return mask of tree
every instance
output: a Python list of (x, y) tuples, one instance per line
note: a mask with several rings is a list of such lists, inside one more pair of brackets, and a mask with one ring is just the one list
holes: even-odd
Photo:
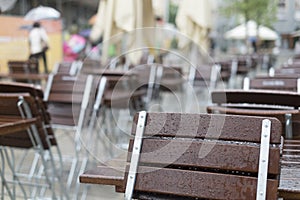
[(225, 0), (223, 5), (221, 9), (221, 13), (226, 14), (224, 15), (228, 17), (235, 16), (242, 16), (245, 21), (253, 20), (257, 22), (258, 24), (262, 24), (267, 26), (271, 26), (274, 21), (276, 20), (276, 16), (278, 0)]
[[(267, 26), (272, 27), (272, 23), (276, 20), (276, 16), (278, 3), (278, 0), (225, 0), (222, 7), (221, 8), (221, 14), (222, 14), (228, 17), (236, 16), (237, 17), (242, 17), (245, 23), (249, 21), (249, 20), (253, 20), (257, 22), (257, 28), (259, 25), (263, 25)], [(247, 37), (245, 41), (248, 45), (247, 41)]]

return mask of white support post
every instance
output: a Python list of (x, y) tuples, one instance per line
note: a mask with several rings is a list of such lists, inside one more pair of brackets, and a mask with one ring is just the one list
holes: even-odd
[(132, 153), (129, 171), (128, 174), (126, 187), (124, 200), (131, 200), (132, 198), (134, 187), (136, 178), (137, 168), (138, 170), (138, 165), (142, 143), (142, 139), (144, 132), (145, 125), (146, 119), (146, 111), (141, 111), (139, 114), (139, 116), (137, 124), (135, 136)]
[(265, 118), (262, 122), (261, 142), (260, 149), (259, 164), (258, 177), (257, 186), (257, 190), (256, 199), (259, 200), (264, 200), (266, 199), (267, 181), (268, 170), (269, 156), (270, 133), (271, 133), (271, 121)]

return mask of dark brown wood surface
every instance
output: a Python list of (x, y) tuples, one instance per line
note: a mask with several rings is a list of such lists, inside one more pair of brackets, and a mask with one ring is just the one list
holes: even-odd
[(281, 105), (294, 107), (298, 108), (300, 105), (300, 94), (295, 92), (282, 91), (260, 90), (224, 90), (220, 91), (213, 91), (211, 94), (212, 103), (220, 104), (227, 103), (250, 103), (261, 104), (276, 105), (280, 106)]
[(0, 116), (0, 134), (1, 136), (12, 133), (24, 130), (26, 130), (32, 125), (36, 122), (36, 118), (26, 119), (19, 118), (7, 116)]
[[(186, 197), (192, 197), (214, 199), (255, 199), (256, 195), (256, 191), (257, 179), (252, 177), (246, 177), (213, 173), (187, 170), (160, 168), (139, 167), (139, 172), (136, 179), (135, 188), (136, 191), (144, 191), (154, 193), (177, 195), (183, 199)], [(277, 199), (277, 193), (278, 181), (274, 180), (268, 180), (267, 199)]]
[(277, 77), (263, 76), (259, 76), (261, 77), (256, 77), (250, 80), (250, 89), (257, 89), (276, 90), (283, 90), (297, 92), (297, 82), (298, 78), (282, 77)]
[[(180, 137), (208, 139), (233, 140), (239, 141), (260, 142), (261, 132), (261, 124), (264, 117), (237, 116), (229, 115), (194, 114), (169, 113), (150, 113), (147, 117), (147, 122), (144, 135), (149, 136), (153, 135), (157, 136), (176, 137)], [(280, 135), (276, 134), (281, 130), (281, 126), (276, 118), (271, 118), (272, 125), (271, 128), (271, 143), (281, 143)], [(133, 135), (135, 133), (137, 120), (137, 116), (135, 116), (132, 131)]]
[[(143, 142), (140, 158), (140, 164), (145, 165), (151, 165), (165, 167), (171, 165), (175, 167), (194, 167), (200, 170), (204, 168), (206, 169), (214, 169), (238, 171), (256, 173), (258, 172), (259, 152), (260, 150), (258, 145), (242, 145), (241, 143), (237, 143), (222, 141), (204, 141), (191, 139), (179, 140), (159, 139), (153, 138), (155, 139), (144, 139)], [(269, 155), (272, 159), (269, 160), (269, 167), (268, 172), (275, 175), (279, 174), (279, 170), (280, 151), (279, 147), (271, 147)], [(131, 139), (129, 151), (132, 151), (133, 141)]]
[[(213, 199), (255, 199), (257, 184), (257, 177), (261, 130), (263, 117), (235, 116), (229, 115), (225, 117), (221, 115), (199, 114), (165, 113), (148, 113), (146, 118), (145, 137), (142, 144), (142, 149), (135, 186), (135, 195), (145, 192), (152, 199), (167, 194), (181, 199), (189, 197)], [(281, 125), (280, 121), (274, 118), (270, 118), (271, 122), (271, 137), (270, 162), (268, 174), (267, 199), (277, 199), (278, 180), (280, 156), (280, 145)], [(89, 183), (111, 184), (116, 186), (117, 191), (124, 191), (127, 179), (126, 171), (121, 185), (120, 173), (110, 169), (106, 169), (101, 166), (97, 170), (89, 171), (82, 175), (81, 181)], [(134, 119), (133, 132), (135, 132), (138, 114)], [(132, 149), (132, 141), (128, 150)], [(130, 153), (127, 160), (130, 161)], [(221, 133), (216, 136), (216, 132)]]

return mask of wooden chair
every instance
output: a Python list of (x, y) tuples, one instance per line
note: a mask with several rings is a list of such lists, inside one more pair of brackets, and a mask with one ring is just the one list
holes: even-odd
[(79, 186), (76, 180), (79, 172), (84, 170), (88, 163), (88, 152), (86, 151), (88, 148), (85, 143), (83, 143), (84, 138), (91, 137), (95, 125), (95, 121), (99, 114), (99, 109), (103, 102), (103, 94), (106, 87), (106, 81), (101, 81), (104, 77), (95, 77), (91, 75), (86, 75), (82, 74), (74, 76), (66, 74), (49, 74), (49, 81), (46, 88), (44, 100), (48, 102), (49, 106), (49, 112), (51, 116), (53, 128), (64, 131), (68, 133), (74, 133), (74, 151), (75, 155), (72, 155), (71, 164), (66, 186), (70, 189), (74, 181), (76, 181), (76, 188), (73, 194), (77, 197), (79, 190)]
[(282, 122), (286, 139), (297, 138), (299, 137), (299, 109), (300, 95), (295, 92), (282, 91), (262, 90), (222, 90), (218, 91), (213, 91), (211, 94), (212, 105), (207, 106), (207, 112), (212, 113), (233, 114), (242, 115), (263, 116), (276, 117)]
[(300, 88), (300, 79), (295, 77), (284, 77), (276, 76), (278, 77), (262, 76), (257, 76), (254, 78), (245, 77), (243, 87), (244, 90), (255, 89), (274, 90), (289, 91), (298, 92), (299, 94)]
[[(256, 117), (222, 115), (167, 113), (151, 113), (141, 112), (135, 116), (132, 132), (135, 138), (130, 141), (129, 153), (127, 161), (129, 162), (124, 176), (119, 168), (111, 168), (107, 166), (100, 166), (83, 174), (80, 178), (81, 182), (111, 185), (115, 185), (118, 192), (125, 192), (125, 199), (137, 198), (141, 199), (190, 198), (223, 199), (264, 199), (266, 194), (268, 199), (277, 199), (277, 193), (279, 169), (281, 124), (277, 119)], [(270, 140), (264, 141), (262, 134), (270, 136)], [(269, 159), (268, 154), (259, 154), (266, 151), (270, 151)], [(262, 167), (267, 171), (262, 172)], [(90, 174), (92, 171), (97, 174)], [(263, 155), (267, 157), (262, 159)]]
[(57, 63), (56, 64), (52, 72), (52, 73), (57, 74), (62, 74), (77, 75), (80, 70), (82, 63), (81, 61), (65, 61)]
[(273, 67), (272, 66), (269, 70), (269, 74), (268, 75), (272, 77), (282, 77), (299, 78), (300, 76), (300, 70), (299, 66), (297, 67), (298, 66), (294, 66), (286, 65), (288, 66), (283, 66), (279, 68), (276, 68), (276, 69)]
[(215, 89), (218, 81), (219, 80), (221, 79), (221, 66), (218, 64), (214, 64), (216, 65), (203, 65), (199, 66), (196, 68), (191, 68), (189, 74), (189, 80), (191, 84), (197, 87), (198, 86), (202, 86), (206, 87), (210, 89)]
[[(10, 88), (6, 88), (9, 92), (0, 91), (0, 111), (1, 137), (0, 141), (2, 158), (6, 157), (5, 161), (6, 161), (12, 173), (12, 177), (14, 178), (13, 185), (19, 184), (24, 197), (27, 198), (27, 195), (24, 189), (23, 185), (30, 186), (35, 188), (34, 192), (29, 196), (32, 198), (38, 198), (35, 195), (43, 195), (47, 188), (50, 189), (53, 198), (61, 197), (68, 198), (68, 195), (61, 180), (61, 173), (59, 173), (63, 165), (57, 165), (54, 160), (51, 147), (56, 144), (54, 135), (50, 136), (49, 127), (45, 126), (47, 117), (41, 112), (43, 104), (38, 104), (37, 97), (25, 92), (21, 93), (20, 91), (13, 92), (13, 87)], [(19, 170), (22, 167), (24, 167), (22, 162), (17, 167), (15, 164), (14, 156), (9, 156), (8, 151), (13, 149), (11, 148), (26, 149), (34, 149), (39, 156), (41, 163), (40, 167), (37, 166), (38, 162), (33, 160), (33, 164), (29, 173), (21, 180), (23, 176)], [(60, 185), (60, 196), (55, 189), (55, 184)], [(19, 123), (23, 121), (31, 121), (31, 123)], [(2, 181), (5, 181), (5, 175), (2, 174)], [(7, 183), (3, 183), (3, 186), (6, 187)], [(15, 196), (13, 192), (10, 196)], [(40, 174), (40, 170), (44, 173)], [(41, 192), (38, 194), (37, 191)]]
[[(9, 74), (37, 74), (39, 73), (39, 69), (38, 62), (36, 61), (31, 60), (21, 61), (15, 61), (11, 60), (7, 62), (7, 66), (8, 64)], [(33, 82), (31, 79), (17, 78), (13, 78), (13, 81), (22, 82), (32, 83)]]
[(76, 169), (79, 162), (79, 155), (81, 147), (80, 136), (84, 126), (89, 120), (87, 113), (91, 113), (93, 102), (89, 102), (89, 98), (93, 99), (96, 97), (92, 95), (93, 77), (84, 75), (77, 76), (73, 76), (66, 74), (50, 74), (49, 78), (45, 92), (44, 100), (49, 103), (48, 109), (52, 120), (52, 124), (53, 128), (63, 130), (69, 132), (75, 132), (75, 156), (71, 166), (70, 173), (68, 178), (67, 185), (70, 189)]

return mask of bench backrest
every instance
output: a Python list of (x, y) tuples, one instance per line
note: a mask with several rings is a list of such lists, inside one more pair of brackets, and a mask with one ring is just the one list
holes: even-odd
[[(128, 160), (130, 162), (129, 171), (125, 176), (126, 183), (125, 198), (130, 199), (132, 189), (134, 198), (152, 199), (157, 198), (175, 199), (192, 198), (217, 199), (254, 199), (264, 193), (262, 188), (266, 188), (266, 199), (277, 199), (277, 193), (279, 169), (281, 128), (281, 124), (276, 118), (269, 118), (242, 116), (199, 114), (165, 113), (151, 113), (141, 112), (135, 116), (132, 131), (135, 138), (130, 141)], [(262, 176), (267, 177), (266, 185), (261, 187)], [(269, 140), (265, 141), (262, 133), (270, 136)], [(266, 171), (261, 171), (263, 165)], [(267, 157), (262, 159), (263, 155)]]
[(247, 77), (244, 79), (244, 86), (243, 84), (244, 90), (255, 89), (275, 90), (280, 90), (298, 92), (299, 94), (300, 86), (300, 80), (299, 78), (287, 77), (276, 77), (264, 76), (260, 76), (251, 79)]

